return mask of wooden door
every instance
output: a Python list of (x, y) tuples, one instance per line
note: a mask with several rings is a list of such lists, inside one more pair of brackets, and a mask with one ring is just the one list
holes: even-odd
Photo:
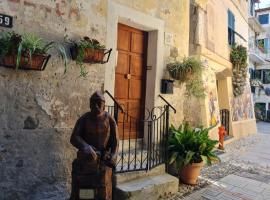
[(146, 70), (147, 36), (147, 32), (142, 31), (122, 24), (118, 24), (118, 38), (117, 42), (118, 58), (117, 66), (115, 72), (115, 97), (118, 102), (124, 107), (125, 113), (129, 116), (120, 115), (118, 123), (119, 134), (121, 139), (136, 138), (142, 137), (143, 135), (142, 125), (138, 121), (143, 119), (144, 111), (145, 100)]

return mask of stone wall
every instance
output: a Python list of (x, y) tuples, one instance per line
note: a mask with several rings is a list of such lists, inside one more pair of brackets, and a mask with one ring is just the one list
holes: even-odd
[[(16, 70), (0, 67), (0, 90), (1, 94), (0, 105), (0, 199), (6, 200), (13, 199), (33, 200), (52, 199), (59, 200), (68, 198), (70, 189), (71, 163), (75, 156), (75, 149), (69, 144), (69, 138), (76, 119), (89, 109), (89, 95), (96, 90), (104, 89), (105, 65), (85, 65), (89, 75), (85, 78), (79, 78), (79, 69), (75, 62), (69, 59), (68, 70), (65, 75), (63, 62), (55, 52), (51, 51), (52, 57), (44, 71), (28, 71)], [(7, 14), (13, 16), (14, 22), (13, 30), (20, 33), (31, 32), (43, 37), (47, 41), (53, 40), (63, 44), (65, 35), (74, 40), (86, 35), (93, 37), (106, 44), (107, 6), (108, 0), (91, 0), (87, 1), (81, 0), (8, 0), (0, 2), (0, 13)], [(174, 37), (171, 45), (165, 45), (164, 53), (165, 63), (171, 58), (180, 58), (188, 55), (189, 11), (189, 0), (154, 0), (148, 1), (114, 0), (118, 3), (163, 20), (165, 24), (165, 32), (171, 33)], [(173, 117), (173, 121), (180, 122), (183, 118), (182, 89), (177, 86), (174, 95), (165, 96), (169, 99), (175, 99), (172, 103), (178, 109), (178, 115)], [(0, 28), (0, 32), (11, 29)]]
[[(1, 121), (0, 126), (0, 199), (66, 199), (69, 195), (71, 168), (71, 163), (75, 155), (75, 150), (69, 143), (69, 138), (76, 119), (89, 109), (89, 95), (95, 91), (103, 88), (105, 69), (103, 65), (85, 65), (88, 72), (87, 78), (79, 78), (79, 67), (69, 59), (67, 74), (64, 74), (64, 66), (62, 60), (58, 57), (56, 52), (51, 52), (52, 57), (44, 71), (26, 71), (9, 69), (0, 67), (0, 89), (1, 93), (0, 104)], [(9, 0), (0, 2), (0, 12), (13, 16), (14, 22), (13, 30), (20, 33), (31, 32), (43, 37), (47, 41), (53, 40), (62, 43), (65, 35), (71, 38), (78, 38), (85, 35), (94, 37), (104, 43), (106, 34), (105, 23), (105, 6), (101, 7), (104, 2), (94, 1), (58, 1)], [(1, 28), (1, 32), (9, 30)]]

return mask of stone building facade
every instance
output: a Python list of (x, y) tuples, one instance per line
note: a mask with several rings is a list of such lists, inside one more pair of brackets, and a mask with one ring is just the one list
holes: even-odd
[[(189, 0), (97, 0), (84, 1), (80, 0), (6, 0), (0, 2), (0, 13), (13, 16), (13, 28), (0, 28), (1, 33), (12, 30), (21, 33), (34, 33), (48, 41), (52, 40), (63, 44), (65, 37), (76, 39), (85, 36), (97, 39), (107, 47), (113, 49), (111, 57), (107, 64), (85, 64), (88, 74), (86, 78), (79, 78), (79, 69), (75, 62), (69, 59), (67, 73), (64, 75), (64, 62), (58, 57), (56, 52), (51, 51), (52, 57), (44, 71), (30, 71), (16, 70), (0, 67), (0, 80), (1, 102), (0, 111), (1, 115), (0, 132), (0, 199), (27, 199), (31, 200), (52, 199), (67, 199), (70, 191), (71, 163), (75, 157), (76, 151), (68, 142), (76, 119), (89, 109), (89, 96), (96, 90), (109, 90), (114, 96), (115, 70), (118, 54), (116, 50), (117, 38), (117, 24), (121, 23), (148, 33), (147, 80), (146, 90), (148, 95), (146, 105), (150, 107), (161, 104), (157, 96), (160, 92), (160, 80), (163, 76), (163, 71), (169, 59), (180, 58), (188, 56), (189, 36)], [(176, 86), (174, 94), (166, 97), (177, 109), (177, 115), (172, 116), (174, 122), (179, 123), (183, 120), (183, 90), (180, 86)], [(106, 95), (108, 105), (113, 102)]]
[[(232, 85), (232, 66), (229, 60), (230, 48), (228, 44), (227, 10), (230, 9), (235, 15), (237, 30), (244, 38), (248, 39), (247, 12), (247, 2), (243, 0), (198, 0), (194, 1), (186, 0), (75, 0), (7, 0), (0, 2), (0, 13), (9, 15), (13, 17), (13, 29), (0, 28), (1, 33), (12, 30), (21, 33), (30, 32), (41, 36), (47, 41), (54, 41), (64, 44), (64, 37), (75, 39), (85, 36), (97, 39), (107, 47), (113, 49), (108, 64), (84, 64), (88, 73), (85, 78), (79, 77), (79, 69), (75, 62), (69, 59), (67, 73), (64, 74), (64, 64), (55, 51), (51, 51), (52, 57), (44, 71), (30, 71), (16, 70), (0, 67), (0, 88), (1, 94), (0, 103), (0, 199), (27, 199), (31, 200), (52, 199), (67, 199), (70, 191), (71, 171), (71, 164), (76, 155), (76, 151), (69, 142), (72, 129), (78, 117), (89, 110), (89, 96), (96, 90), (107, 90), (115, 97), (115, 87), (118, 83), (116, 77), (116, 67), (119, 61), (120, 53), (117, 49), (118, 41), (118, 24), (130, 27), (135, 34), (139, 31), (147, 34), (147, 53), (145, 69), (146, 82), (143, 88), (146, 94), (144, 106), (148, 108), (164, 105), (158, 96), (160, 93), (161, 79), (165, 77), (166, 64), (176, 59), (180, 60), (190, 55), (197, 55), (203, 62), (205, 67), (202, 79), (206, 90), (206, 98), (200, 100), (187, 98), (185, 94), (185, 86), (174, 83), (174, 93), (161, 95), (177, 109), (176, 115), (171, 112), (170, 122), (179, 125), (184, 119), (190, 121), (194, 124), (202, 124), (206, 126), (218, 125), (211, 131), (211, 137), (217, 138), (217, 128), (220, 124), (220, 109), (227, 109), (232, 113), (230, 119), (230, 132), (233, 137), (238, 138), (245, 135), (255, 133), (256, 129), (252, 103), (249, 90), (241, 97), (237, 99), (233, 98)], [(112, 100), (106, 95), (107, 104), (112, 105)], [(247, 41), (239, 40), (239, 42), (247, 46)]]

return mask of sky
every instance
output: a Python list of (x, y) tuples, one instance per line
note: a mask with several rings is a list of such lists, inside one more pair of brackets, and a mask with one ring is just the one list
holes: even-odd
[(261, 3), (259, 5), (260, 8), (262, 8), (270, 6), (270, 0), (260, 0)]

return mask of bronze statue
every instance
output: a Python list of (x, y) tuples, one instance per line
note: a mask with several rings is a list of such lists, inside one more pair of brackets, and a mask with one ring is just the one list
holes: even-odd
[[(86, 113), (81, 117), (77, 121), (70, 139), (71, 144), (78, 149), (77, 158), (73, 161), (72, 174), (72, 191), (70, 200), (80, 200), (79, 193), (86, 192), (89, 196), (93, 195), (95, 200), (112, 200), (112, 170), (116, 164), (118, 149), (118, 142), (119, 142), (117, 126), (115, 120), (105, 111), (105, 100), (103, 94), (100, 92), (95, 92), (90, 99), (90, 112)], [(94, 194), (93, 194), (85, 189), (93, 188)]]

